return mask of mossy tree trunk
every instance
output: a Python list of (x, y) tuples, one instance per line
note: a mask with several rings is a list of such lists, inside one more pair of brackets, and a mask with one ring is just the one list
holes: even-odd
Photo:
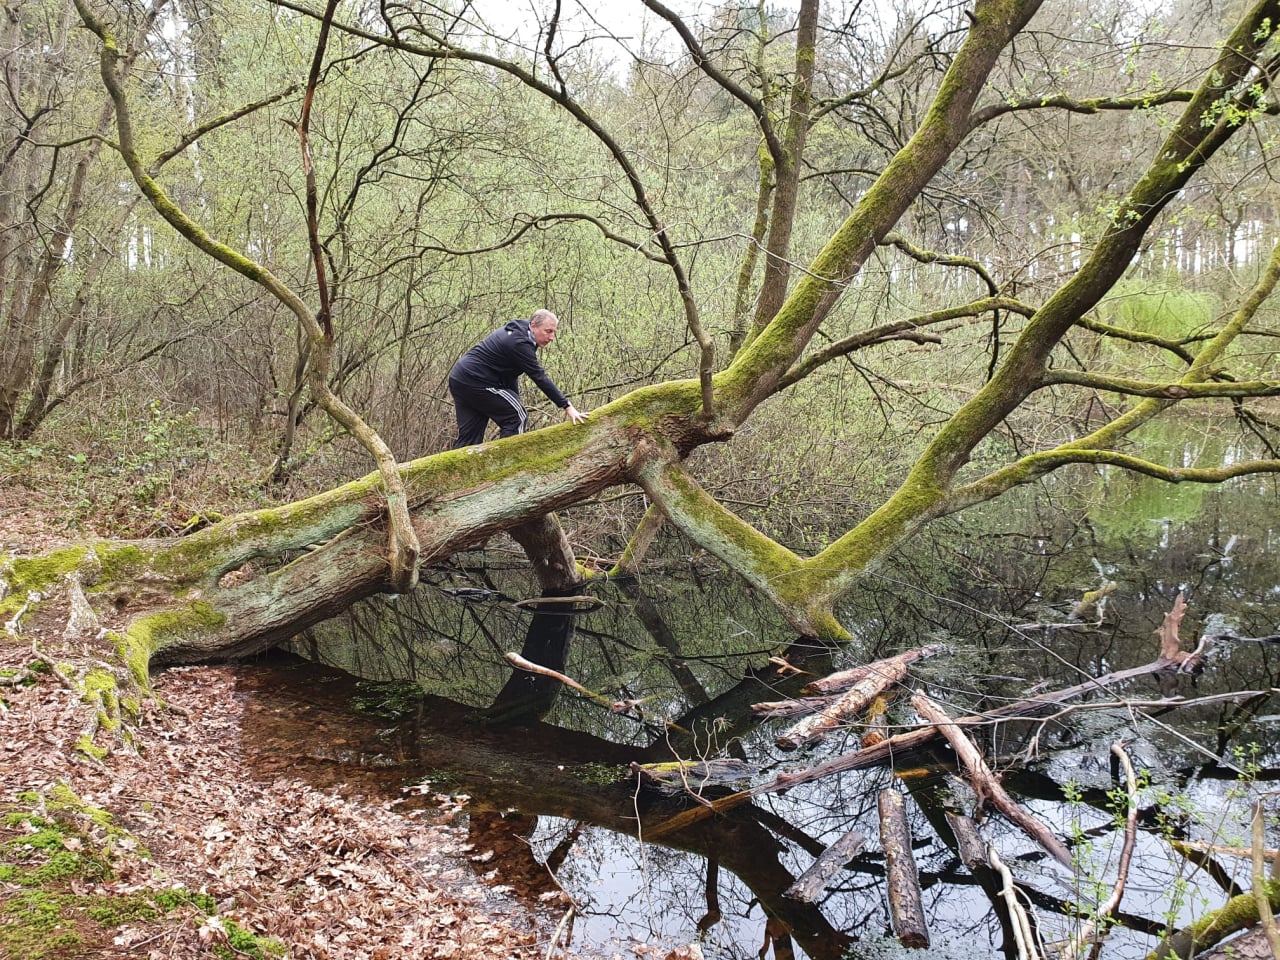
[[(1280, 382), (1229, 380), (1220, 371), (1228, 347), (1244, 332), (1280, 276), (1280, 248), (1258, 283), (1177, 378), (1159, 384), (1050, 370), (1049, 355), (1118, 280), (1160, 212), (1231, 137), (1269, 109), (1274, 24), (1280, 23), (1280, 0), (1257, 2), (1240, 20), (1197, 90), (1186, 92), (1187, 107), (1111, 219), (1091, 258), (1038, 308), (999, 298), (999, 309), (1016, 309), (1030, 318), (987, 383), (939, 428), (901, 486), (861, 523), (812, 557), (801, 557), (765, 536), (714, 499), (682, 465), (700, 445), (727, 440), (759, 405), (819, 366), (804, 356), (811, 340), (866, 259), (979, 123), (1017, 105), (977, 106), (992, 68), (1039, 7), (1037, 0), (985, 0), (974, 7), (971, 25), (918, 129), (860, 200), (775, 313), (725, 370), (709, 378), (706, 351), (699, 351), (698, 378), (642, 388), (596, 410), (586, 426), (563, 425), (398, 466), (381, 462), (382, 471), (305, 501), (234, 517), (185, 538), (132, 544), (96, 543), (10, 565), (6, 619), (66, 578), (79, 584), (134, 666), (245, 654), (286, 637), (370, 594), (394, 588), (387, 550), (387, 476), (398, 476), (422, 562), (433, 562), (508, 530), (543, 561), (536, 571), (543, 586), (562, 586), (575, 574), (571, 553), (548, 515), (618, 484), (639, 484), (677, 527), (708, 549), (774, 602), (801, 634), (836, 639), (845, 635), (832, 606), (867, 569), (929, 520), (961, 510), (1072, 462), (1107, 463), (1176, 481), (1217, 482), (1243, 473), (1280, 470), (1280, 461), (1239, 462), (1219, 469), (1167, 468), (1114, 450), (1120, 439), (1179, 399), (1276, 395)], [(1140, 399), (1130, 411), (1088, 437), (1031, 453), (984, 476), (963, 473), (975, 448), (1036, 391), (1051, 386), (1109, 390)], [(332, 28), (429, 59), (469, 60), (510, 72), (579, 118), (580, 105), (525, 70), (428, 36), (424, 44), (335, 22)], [(912, 332), (886, 325), (822, 348), (826, 360)], [(128, 162), (148, 198), (164, 213), (168, 201), (133, 156)], [(207, 238), (202, 248), (238, 269), (257, 268)], [(118, 118), (128, 118), (122, 92), (113, 88)], [(919, 324), (946, 323), (954, 315), (941, 310)], [(111, 57), (104, 55), (104, 82), (112, 88)], [(89, 23), (87, 0), (75, 0)]]

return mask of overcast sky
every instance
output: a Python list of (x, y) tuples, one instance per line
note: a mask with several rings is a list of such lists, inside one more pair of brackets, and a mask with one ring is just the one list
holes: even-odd
[[(565, 44), (576, 42), (584, 36), (603, 36), (609, 34), (625, 39), (629, 48), (638, 49), (644, 41), (660, 40), (674, 45), (676, 39), (668, 24), (646, 8), (640, 0), (598, 0), (584, 4), (576, 0), (562, 0), (562, 49)], [(549, 11), (555, 9), (552, 0), (473, 0), (472, 6), (496, 33), (517, 38), (527, 43), (537, 40), (540, 25), (545, 24)], [(694, 26), (701, 17), (710, 16), (717, 4), (701, 0), (664, 0), (664, 4)], [(601, 41), (595, 47), (603, 56), (620, 57), (616, 45)], [(800, 0), (771, 0), (769, 6), (774, 9), (796, 9)]]

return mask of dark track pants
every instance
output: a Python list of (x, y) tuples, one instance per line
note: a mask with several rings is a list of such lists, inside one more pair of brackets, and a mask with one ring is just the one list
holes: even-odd
[(458, 436), (453, 449), (482, 443), (488, 422), (492, 420), (499, 426), (501, 438), (523, 433), (527, 420), (527, 414), (516, 391), (490, 387), (486, 388), (460, 383), (450, 378), (449, 389), (454, 399), (458, 430)]

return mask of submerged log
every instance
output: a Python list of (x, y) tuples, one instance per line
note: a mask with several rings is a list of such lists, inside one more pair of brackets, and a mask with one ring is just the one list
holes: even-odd
[(906, 679), (908, 664), (942, 650), (940, 646), (913, 649), (842, 674), (836, 674), (816, 683), (823, 684), (838, 676), (858, 676), (835, 701), (830, 703), (815, 714), (800, 721), (775, 739), (780, 749), (793, 750), (817, 741), (834, 730), (847, 725), (850, 720), (890, 688)]
[(1072, 867), (1072, 858), (1069, 850), (1046, 826), (1021, 808), (1004, 789), (986, 763), (978, 749), (958, 725), (939, 705), (923, 694), (917, 694), (912, 699), (912, 706), (922, 718), (932, 724), (951, 745), (965, 772), (967, 780), (982, 801), (997, 810), (1008, 820), (1023, 831), (1062, 864), (1068, 867)]
[(881, 841), (886, 859), (887, 889), (893, 931), (898, 940), (906, 947), (923, 948), (930, 944), (925, 920), (918, 874), (912, 848), (911, 836), (905, 813), (905, 804), (901, 794), (892, 789), (883, 789), (878, 796)]
[(789, 887), (784, 891), (783, 896), (808, 903), (814, 903), (830, 879), (843, 869), (847, 863), (863, 849), (866, 840), (860, 832), (852, 830), (845, 833), (823, 852), (805, 872)]
[(812, 682), (801, 691), (806, 694), (838, 694), (850, 689), (870, 676), (874, 676), (885, 663), (900, 662), (905, 665), (936, 655), (945, 648), (938, 644), (911, 649), (895, 656), (847, 670), (834, 673)]
[(678, 761), (642, 764), (633, 762), (630, 769), (640, 782), (668, 791), (696, 790), (710, 786), (721, 786), (750, 779), (756, 772), (755, 766), (739, 759), (726, 758), (701, 761)]

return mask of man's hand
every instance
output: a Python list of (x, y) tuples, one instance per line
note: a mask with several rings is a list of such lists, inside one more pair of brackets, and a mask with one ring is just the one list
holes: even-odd
[(565, 409), (565, 418), (575, 424), (580, 424), (586, 422), (589, 418), (589, 414), (578, 411), (571, 403)]

